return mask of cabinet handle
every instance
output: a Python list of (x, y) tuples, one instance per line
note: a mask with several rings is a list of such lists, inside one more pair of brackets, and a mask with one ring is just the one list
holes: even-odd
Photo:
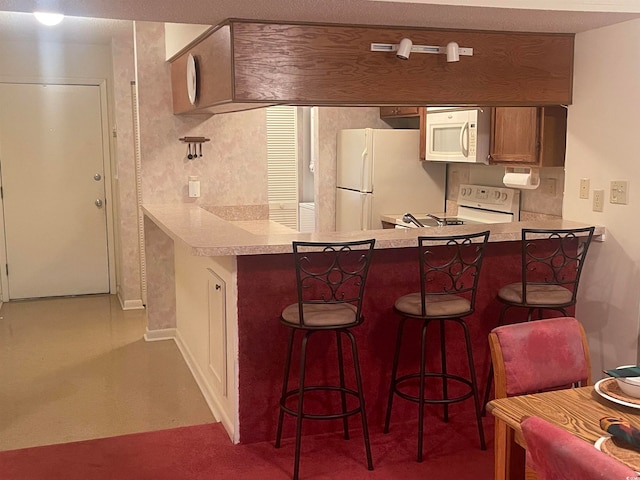
[(216, 290), (220, 290), (221, 289), (221, 285), (217, 284), (216, 283), (215, 288)]

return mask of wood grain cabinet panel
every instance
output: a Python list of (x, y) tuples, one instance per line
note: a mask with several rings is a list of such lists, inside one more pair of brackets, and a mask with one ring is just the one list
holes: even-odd
[(560, 106), (549, 106), (547, 107), (497, 107), (492, 109), (490, 148), (490, 164), (519, 165), (542, 167), (564, 166), (566, 139), (566, 109)]
[[(454, 104), (500, 106), (571, 104), (574, 34), (546, 34), (449, 30), (392, 27), (280, 23), (230, 20), (181, 54), (171, 63), (175, 113), (232, 111), (276, 104), (309, 105), (389, 105), (396, 116), (410, 116), (417, 105), (443, 105)], [(445, 55), (414, 54), (406, 61), (399, 60), (391, 53), (370, 51), (370, 43), (397, 43), (404, 37), (412, 38), (414, 45), (446, 45), (450, 40), (474, 49), (473, 57), (462, 56), (459, 62), (447, 63)], [(200, 69), (198, 99), (195, 106), (189, 104), (186, 92), (186, 58), (190, 52), (195, 55)]]
[[(542, 34), (393, 28), (383, 27), (302, 24), (233, 23), (233, 36), (236, 94), (239, 99), (259, 101), (279, 100), (299, 104), (392, 105), (459, 104), (502, 105), (571, 104), (572, 71), (574, 34)], [(462, 47), (474, 48), (474, 56), (461, 58), (459, 62), (447, 63), (445, 55), (414, 54), (406, 61), (398, 60), (394, 54), (370, 51), (371, 43), (397, 43), (404, 37), (412, 38), (414, 45), (445, 45), (454, 39)]]
[(380, 107), (380, 118), (397, 118), (414, 117), (418, 117), (420, 113), (422, 107), (414, 106), (386, 106), (384, 107)]

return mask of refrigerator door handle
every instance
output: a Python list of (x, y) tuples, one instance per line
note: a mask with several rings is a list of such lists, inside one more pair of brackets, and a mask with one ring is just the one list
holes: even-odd
[(368, 153), (366, 149), (362, 152), (361, 157), (361, 162), (360, 167), (361, 165), (360, 180), (360, 190), (366, 190), (365, 185), (365, 177), (366, 171), (367, 157)]
[(369, 228), (370, 209), (371, 205), (370, 198), (371, 194), (361, 193), (361, 210), (360, 226), (359, 230), (364, 230)]

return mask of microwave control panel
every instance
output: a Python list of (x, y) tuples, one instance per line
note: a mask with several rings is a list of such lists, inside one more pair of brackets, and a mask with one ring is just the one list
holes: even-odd
[(469, 129), (468, 133), (469, 137), (469, 155), (471, 156), (475, 156), (476, 154), (477, 132), (477, 128), (475, 123), (470, 123), (469, 125)]

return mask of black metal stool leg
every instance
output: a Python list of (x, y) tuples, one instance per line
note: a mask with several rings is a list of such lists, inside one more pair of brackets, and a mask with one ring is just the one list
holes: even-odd
[[(441, 354), (441, 371), (443, 375), (442, 377), (443, 399), (446, 400), (448, 399), (448, 381), (447, 381), (446, 348), (445, 324), (444, 320), (440, 320), (440, 332)], [(444, 422), (448, 422), (449, 419), (448, 414), (448, 403), (444, 403)]]
[(359, 398), (364, 440), (367, 460), (367, 466), (368, 470), (373, 470), (373, 466), (369, 435), (364, 396), (361, 376), (359, 364), (359, 360), (357, 348), (354, 336), (350, 331), (344, 330), (345, 335), (347, 335), (351, 342), (357, 388)]
[(385, 422), (383, 432), (385, 433), (389, 433), (391, 413), (394, 395), (395, 395), (397, 368), (398, 368), (402, 339), (404, 325), (407, 318), (403, 317), (400, 322), (398, 327), (396, 343), (393, 362), (391, 378), (388, 401)]
[(426, 330), (429, 322), (424, 322), (422, 329), (421, 346), (420, 382), (419, 390), (418, 440), (417, 462), (422, 462), (423, 446), (423, 435), (424, 413), (425, 387), (425, 372), (426, 350)]
[[(337, 348), (339, 367), (339, 374), (340, 380), (341, 394), (342, 412), (345, 413), (347, 412), (347, 403), (345, 389), (344, 367), (342, 347), (341, 336), (341, 330), (336, 331)], [(348, 418), (345, 416), (343, 420), (344, 439), (347, 440), (349, 439), (348, 423)]]
[(282, 407), (285, 400), (288, 384), (293, 346), (295, 331), (294, 329), (290, 329), (288, 346), (285, 363), (285, 368), (283, 381), (282, 394), (280, 400), (280, 407), (275, 446), (276, 448), (280, 448), (281, 442), (282, 430), (285, 412)]
[(479, 398), (477, 382), (473, 358), (471, 341), (467, 325), (462, 319), (459, 322), (463, 329), (465, 338), (470, 374), (471, 383), (477, 422), (480, 441), (481, 450), (486, 450), (486, 445), (481, 415), (480, 401)]
[(296, 421), (296, 428), (295, 451), (294, 465), (293, 480), (298, 480), (299, 476), (299, 468), (301, 443), (303, 412), (304, 385), (306, 357), (306, 349), (308, 340), (313, 331), (307, 331), (302, 340), (300, 356), (300, 368), (298, 394), (298, 405)]

